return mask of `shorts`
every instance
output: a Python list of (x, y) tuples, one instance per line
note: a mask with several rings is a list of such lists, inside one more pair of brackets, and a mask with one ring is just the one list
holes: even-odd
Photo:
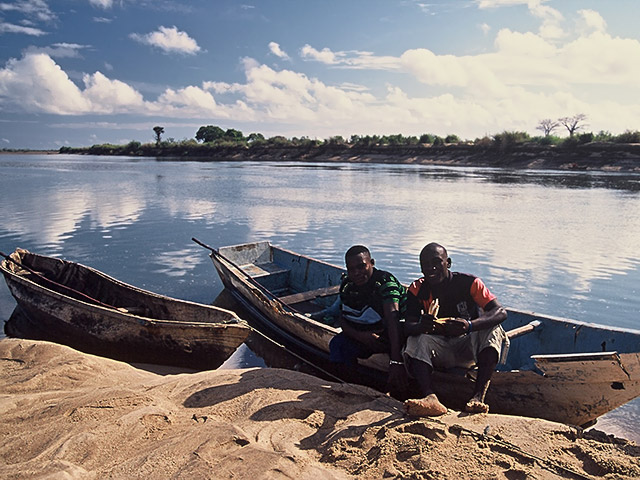
[(424, 362), (436, 369), (446, 369), (458, 367), (470, 368), (476, 365), (478, 353), (487, 348), (493, 348), (500, 357), (504, 344), (506, 350), (509, 341), (504, 330), (500, 324), (490, 329), (474, 331), (469, 334), (456, 337), (449, 337), (438, 335), (424, 334), (408, 337), (404, 351), (404, 355)]

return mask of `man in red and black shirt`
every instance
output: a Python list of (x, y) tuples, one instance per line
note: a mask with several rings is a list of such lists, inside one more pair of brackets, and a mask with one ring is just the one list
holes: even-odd
[(405, 332), (408, 336), (404, 353), (407, 363), (407, 369), (418, 382), (423, 398), (406, 400), (405, 405), (409, 414), (421, 416), (435, 416), (444, 414), (448, 410), (439, 401), (432, 388), (431, 375), (434, 368), (472, 367), (477, 364), (478, 372), (474, 394), (466, 405), (466, 411), (476, 413), (489, 411), (484, 399), (493, 372), (498, 362), (503, 343), (508, 340), (500, 324), (508, 317), (506, 311), (480, 279), (474, 276), (450, 271), (451, 263), (445, 248), (438, 244), (432, 243), (424, 247), (420, 255), (421, 270), (424, 276), (411, 284), (408, 295)]

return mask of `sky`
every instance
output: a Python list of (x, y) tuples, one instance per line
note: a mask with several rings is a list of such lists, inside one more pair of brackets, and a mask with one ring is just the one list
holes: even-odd
[[(153, 142), (155, 125), (164, 127), (164, 139), (192, 139), (200, 126), (212, 125), (271, 136), (326, 138), (335, 136), (431, 133), (442, 136), (454, 134), (468, 141), (506, 131), (523, 131), (540, 136), (539, 121), (584, 114), (583, 131), (619, 133), (640, 130), (640, 2), (636, 0), (303, 0), (196, 0), (179, 2), (172, 0), (0, 0), (0, 148), (56, 149), (62, 146), (87, 146), (104, 143)], [(555, 133), (563, 137), (567, 132), (562, 126)]]

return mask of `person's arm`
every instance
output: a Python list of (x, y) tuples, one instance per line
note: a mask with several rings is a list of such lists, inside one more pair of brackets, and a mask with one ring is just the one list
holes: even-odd
[(359, 330), (350, 325), (341, 315), (340, 320), (340, 325), (344, 334), (364, 345), (373, 353), (381, 352), (386, 350), (386, 344), (380, 339), (380, 335), (379, 333), (367, 330)]
[(334, 319), (338, 318), (341, 312), (341, 300), (339, 295), (337, 297), (333, 304), (320, 311), (312, 313), (308, 316), (313, 319), (317, 321), (321, 321), (327, 316), (331, 317)]
[(457, 336), (479, 330), (489, 329), (503, 322), (507, 317), (507, 312), (495, 298), (486, 304), (482, 314), (478, 318), (471, 320), (460, 318), (456, 318), (448, 319), (443, 326), (445, 336)]
[(407, 300), (405, 317), (405, 321), (403, 327), (403, 332), (404, 336), (413, 336), (428, 333), (432, 333), (433, 327), (433, 317), (425, 318), (422, 311), (422, 304), (414, 294), (410, 290), (407, 294)]
[(472, 331), (475, 330), (479, 330), (490, 329), (506, 320), (507, 316), (507, 312), (495, 298), (485, 305), (483, 312), (478, 318), (471, 320)]
[(389, 338), (390, 348), (390, 360), (396, 362), (401, 362), (403, 359), (402, 354), (402, 350), (404, 342), (404, 338), (400, 324), (400, 317), (399, 306), (397, 302), (392, 303), (387, 303), (383, 305), (384, 321), (386, 325)]
[(397, 394), (401, 395), (408, 389), (408, 381), (407, 372), (405, 368), (402, 352), (404, 344), (404, 335), (401, 327), (399, 307), (398, 302), (383, 304), (384, 320), (387, 326), (387, 331), (389, 339), (390, 349), (389, 353), (390, 359), (387, 382), (387, 391), (393, 394)]

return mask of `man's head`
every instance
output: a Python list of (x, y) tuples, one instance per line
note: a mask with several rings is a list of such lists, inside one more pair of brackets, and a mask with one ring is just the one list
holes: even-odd
[(442, 246), (436, 243), (430, 243), (424, 247), (420, 254), (420, 262), (421, 270), (427, 282), (432, 285), (436, 285), (440, 283), (448, 277), (448, 271), (451, 266), (451, 260), (448, 256), (446, 249)]
[(360, 245), (354, 245), (348, 249), (345, 255), (345, 263), (346, 265), (348, 278), (358, 286), (366, 284), (372, 276), (374, 267), (374, 261), (371, 257), (370, 252), (367, 247)]

